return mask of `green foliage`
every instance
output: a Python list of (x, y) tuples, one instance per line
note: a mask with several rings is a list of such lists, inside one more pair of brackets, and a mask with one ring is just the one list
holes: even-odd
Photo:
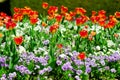
[(87, 15), (91, 16), (89, 15), (91, 15), (91, 11), (93, 10), (97, 11), (103, 9), (107, 11), (107, 15), (114, 14), (114, 12), (119, 11), (120, 11), (120, 5), (119, 7), (120, 3), (120, 0), (63, 0), (65, 1), (61, 0), (21, 0), (15, 1), (17, 0), (11, 0), (11, 10), (13, 14), (13, 8), (16, 7), (20, 7), (20, 8), (25, 6), (29, 6), (33, 9), (38, 11), (38, 12), (43, 14), (47, 13), (47, 11), (43, 9), (42, 8), (41, 6), (42, 2), (48, 2), (50, 6), (51, 5), (52, 5), (60, 7), (62, 5), (63, 5), (69, 8), (69, 12), (71, 10), (74, 10), (75, 7), (82, 7), (86, 9), (87, 11)]

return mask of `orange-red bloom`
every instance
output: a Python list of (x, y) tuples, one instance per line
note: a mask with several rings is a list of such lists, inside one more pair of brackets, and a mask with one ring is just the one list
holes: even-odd
[(69, 21), (70, 21), (74, 18), (68, 13), (65, 13), (65, 19)]
[(101, 9), (98, 13), (99, 16), (104, 16), (106, 13), (106, 11), (102, 10)]
[(115, 12), (115, 14), (116, 18), (120, 18), (120, 12)]
[(76, 25), (79, 26), (82, 24), (84, 24), (88, 19), (88, 17), (86, 16), (80, 16), (82, 17), (76, 18)]
[(79, 33), (81, 38), (85, 38), (88, 37), (88, 31), (86, 30), (81, 30)]
[(44, 27), (46, 27), (48, 25), (44, 22), (43, 21), (41, 25)]
[(90, 35), (91, 33), (91, 36), (95, 36), (96, 34), (96, 32), (95, 31), (91, 31)]
[(14, 41), (16, 45), (21, 45), (23, 41), (23, 36), (16, 36), (15, 38), (14, 36)]
[(47, 9), (48, 7), (48, 3), (47, 2), (43, 2), (42, 5), (42, 6), (43, 9)]
[(100, 17), (98, 16), (93, 16), (89, 19), (94, 23), (95, 23), (99, 21)]
[(61, 49), (63, 46), (62, 44), (57, 44), (57, 48)]
[(38, 20), (37, 18), (30, 18), (30, 23), (32, 24), (36, 24)]
[(87, 57), (86, 56), (84, 52), (82, 52), (78, 54), (78, 58), (81, 60), (83, 60)]
[(14, 21), (17, 21), (15, 22), (20, 21), (23, 19), (23, 15), (20, 13), (15, 13), (13, 16)]
[(51, 28), (49, 29), (51, 33), (55, 33), (57, 30), (58, 26), (57, 25), (53, 25), (49, 27)]
[(63, 14), (63, 15), (68, 12), (68, 8), (62, 5), (61, 8), (61, 14)]
[(24, 15), (30, 15), (28, 14), (32, 11), (31, 8), (27, 7), (22, 8), (20, 9), (20, 13), (22, 13)]
[(57, 22), (60, 22), (62, 19), (62, 15), (58, 15), (55, 17)]
[(84, 15), (86, 12), (86, 10), (82, 8), (78, 8), (80, 7), (76, 8), (75, 9), (76, 14)]
[(16, 8), (15, 6), (14, 11), (15, 13), (19, 13), (20, 12), (20, 8)]
[(96, 11), (92, 11), (92, 16), (94, 16), (98, 13)]
[(103, 21), (98, 21), (98, 23), (100, 26), (104, 26), (105, 24), (105, 20)]
[(111, 20), (103, 27), (106, 28), (113, 28), (116, 24), (116, 22), (112, 20)]
[(30, 19), (31, 18), (35, 18), (33, 19), (38, 18), (38, 12), (36, 11), (30, 11), (29, 14)]
[(5, 18), (7, 15), (6, 13), (2, 12), (1, 11), (0, 16), (1, 16)]
[(17, 25), (15, 24), (17, 23), (10, 21), (6, 23), (6, 28), (9, 30), (15, 29), (13, 28)]
[(49, 11), (53, 12), (57, 12), (58, 11), (58, 7), (54, 6), (50, 6), (49, 9)]

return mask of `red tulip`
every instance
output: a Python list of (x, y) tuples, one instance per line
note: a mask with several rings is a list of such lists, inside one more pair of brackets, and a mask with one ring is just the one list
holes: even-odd
[(38, 20), (37, 18), (30, 18), (30, 23), (32, 24), (36, 24)]
[(23, 41), (23, 36), (16, 36), (18, 37), (14, 37), (14, 41), (16, 45), (21, 45)]
[(12, 30), (16, 25), (16, 23), (11, 21), (10, 21), (6, 23), (6, 27), (8, 30)]
[(51, 33), (55, 33), (57, 31), (58, 27), (58, 25), (54, 25), (50, 26), (50, 31)]
[(57, 22), (60, 22), (62, 20), (62, 16), (60, 15), (58, 15), (55, 17)]
[(63, 15), (68, 12), (68, 8), (62, 5), (61, 8), (61, 14), (63, 14)]
[(115, 14), (116, 18), (120, 18), (120, 12), (115, 12)]
[(76, 14), (84, 15), (86, 12), (86, 10), (82, 8), (78, 8), (80, 7), (76, 8), (75, 9)]
[(78, 54), (78, 58), (81, 60), (84, 60), (86, 56), (84, 52), (82, 52)]
[(48, 7), (48, 3), (47, 2), (43, 2), (42, 5), (43, 9), (47, 9)]
[(57, 46), (60, 50), (63, 46), (62, 44), (57, 44)]
[(81, 38), (85, 38), (88, 37), (88, 31), (86, 30), (81, 30), (79, 33)]

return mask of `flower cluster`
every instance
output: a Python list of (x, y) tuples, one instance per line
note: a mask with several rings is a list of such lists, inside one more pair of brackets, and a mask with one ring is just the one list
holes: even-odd
[(84, 8), (80, 7), (75, 8), (73, 11), (69, 11), (67, 7), (63, 5), (58, 10), (58, 7), (50, 5), (46, 2), (42, 2), (42, 7), (47, 10), (48, 15), (41, 15), (39, 16), (38, 12), (28, 7), (20, 8), (14, 8), (14, 15), (10, 17), (6, 14), (2, 12), (0, 14), (0, 80), (35, 80), (39, 79), (44, 80), (51, 80), (49, 79), (58, 80), (95, 80), (112, 80), (119, 79), (120, 75), (120, 38), (120, 24), (119, 20), (120, 16), (120, 12), (116, 11), (114, 15), (106, 16), (106, 11), (102, 10), (97, 11), (92, 11), (92, 14), (89, 18), (86, 14), (87, 11)]

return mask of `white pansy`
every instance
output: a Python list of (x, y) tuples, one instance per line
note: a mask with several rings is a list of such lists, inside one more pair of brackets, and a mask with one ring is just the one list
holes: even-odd
[(21, 36), (25, 34), (21, 31), (23, 30), (16, 30), (16, 36)]
[(29, 24), (27, 23), (22, 24), (25, 26), (29, 26)]
[(77, 34), (72, 36), (75, 38), (79, 36), (78, 34)]
[(39, 48), (39, 51), (45, 51), (45, 49), (43, 48)]
[(104, 30), (104, 28), (100, 26), (96, 25), (93, 25), (93, 27), (92, 25), (90, 29), (89, 27), (89, 32), (91, 30), (95, 30), (97, 34), (101, 32), (101, 30)]
[(48, 55), (48, 52), (46, 51), (45, 50), (44, 55)]
[(4, 48), (6, 43), (6, 42), (2, 43), (1, 42), (1, 47)]
[(108, 49), (109, 52), (113, 53), (117, 50), (112, 49)]
[(22, 46), (20, 45), (18, 48), (18, 52), (21, 53), (26, 52), (26, 49)]
[(25, 35), (25, 39), (28, 43), (30, 40), (30, 36)]
[(66, 31), (66, 28), (62, 27), (59, 28), (61, 32), (62, 33)]
[(48, 34), (49, 34), (49, 28), (43, 28), (45, 33)]
[(34, 27), (34, 31), (38, 31), (42, 29), (41, 28), (38, 24), (38, 26)]
[(112, 53), (108, 51), (106, 54), (106, 55), (110, 55)]
[(74, 30), (77, 30), (78, 28), (78, 26), (74, 26)]
[(41, 24), (42, 21), (38, 18), (37, 24), (39, 24), (37, 25)]
[(99, 52), (95, 52), (93, 53), (97, 56), (101, 55), (105, 55), (104, 52), (100, 51)]
[(100, 46), (96, 46), (96, 50), (100, 51), (98, 50), (100, 50)]
[(68, 27), (70, 30), (72, 28), (72, 24), (69, 24)]
[(62, 58), (67, 57), (65, 56), (67, 55), (63, 54), (58, 55)]
[(6, 31), (6, 28), (2, 26), (0, 26), (0, 30), (5, 31)]
[(70, 56), (74, 56), (73, 55), (70, 51), (69, 54)]
[(111, 47), (115, 45), (112, 40), (107, 40), (107, 43), (108, 47)]
[(11, 35), (12, 38), (16, 37), (14, 36), (16, 35)]

